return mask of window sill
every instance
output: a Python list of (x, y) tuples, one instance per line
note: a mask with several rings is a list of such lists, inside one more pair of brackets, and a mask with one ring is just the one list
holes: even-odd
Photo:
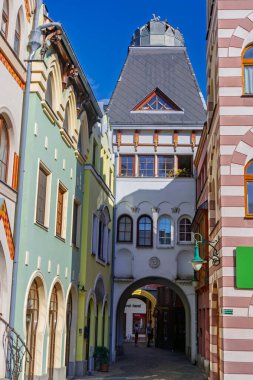
[(136, 245), (136, 248), (139, 248), (144, 249), (142, 248), (147, 249), (153, 249), (153, 244), (152, 246), (148, 246), (144, 245), (143, 246), (141, 245)]
[(61, 236), (57, 234), (54, 236), (61, 241), (65, 243), (66, 241), (66, 239)]
[(253, 220), (253, 215), (247, 215), (249, 216), (245, 216), (244, 219), (247, 220)]
[(179, 240), (178, 245), (192, 245), (195, 244), (191, 241), (180, 241)]
[(48, 227), (44, 225), (43, 225), (40, 223), (36, 221), (35, 220), (34, 224), (42, 229), (47, 232), (48, 232)]
[(116, 243), (119, 244), (133, 244), (133, 241), (121, 241), (117, 240)]
[(96, 260), (96, 262), (104, 267), (105, 267), (107, 263), (105, 262), (107, 261), (103, 260), (102, 259), (97, 257)]
[(174, 247), (174, 245), (157, 245), (157, 249), (173, 249)]

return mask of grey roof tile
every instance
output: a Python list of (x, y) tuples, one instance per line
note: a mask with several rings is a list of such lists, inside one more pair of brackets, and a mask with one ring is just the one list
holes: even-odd
[[(199, 92), (200, 91), (197, 83), (185, 48), (159, 48), (130, 48), (128, 56), (115, 89), (109, 105), (108, 112), (110, 119), (112, 125), (164, 125), (176, 123), (183, 124), (203, 125), (206, 119), (206, 113)], [(148, 95), (148, 94), (157, 87), (163, 92), (182, 109), (185, 110), (183, 114), (172, 113), (160, 114), (151, 114), (131, 113), (134, 107)]]

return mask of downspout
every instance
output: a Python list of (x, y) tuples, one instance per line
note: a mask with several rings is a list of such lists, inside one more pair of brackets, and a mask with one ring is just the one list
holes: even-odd
[(28, 45), (30, 52), (27, 67), (27, 74), (26, 83), (23, 101), (20, 143), (20, 149), (19, 151), (20, 155), (19, 178), (18, 188), (17, 205), (15, 217), (14, 237), (15, 247), (15, 256), (13, 264), (12, 289), (10, 311), (10, 324), (13, 328), (15, 317), (15, 308), (17, 288), (17, 280), (19, 260), (20, 250), (21, 226), (22, 204), (24, 183), (25, 171), (25, 163), (26, 147), (28, 123), (30, 93), (32, 70), (32, 62), (37, 51), (41, 46), (41, 31), (47, 27), (53, 26), (61, 28), (61, 24), (57, 23), (52, 23), (39, 26), (40, 10), (44, 0), (36, 0), (36, 8), (33, 28)]

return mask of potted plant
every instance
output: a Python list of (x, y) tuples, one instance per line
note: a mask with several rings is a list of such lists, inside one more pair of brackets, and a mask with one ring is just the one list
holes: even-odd
[(96, 369), (97, 367), (99, 371), (104, 372), (108, 372), (109, 368), (109, 351), (107, 347), (102, 346), (98, 346), (95, 348), (94, 355), (96, 365)]

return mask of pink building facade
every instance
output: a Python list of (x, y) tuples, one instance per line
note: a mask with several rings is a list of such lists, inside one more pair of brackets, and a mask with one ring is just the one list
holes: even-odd
[[(208, 186), (208, 202), (209, 240), (214, 240), (221, 259), (219, 266), (212, 266), (212, 259), (209, 262), (210, 338), (210, 379), (241, 380), (253, 379), (253, 287), (251, 283), (253, 276), (252, 258), (253, 254), (253, 216), (252, 203), (253, 193), (252, 189), (253, 157), (253, 22), (253, 0), (247, 0), (209, 0), (207, 4), (208, 8), (207, 74), (208, 78), (208, 134), (207, 138)], [(213, 253), (210, 248), (209, 255)]]

